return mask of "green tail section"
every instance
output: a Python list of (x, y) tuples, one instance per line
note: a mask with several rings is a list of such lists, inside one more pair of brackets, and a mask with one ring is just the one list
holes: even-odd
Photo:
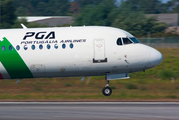
[[(29, 78), (33, 78), (33, 76), (31, 72), (25, 63), (16, 50), (8, 40), (4, 37), (2, 42), (1, 40), (0, 43), (0, 61), (7, 71), (11, 78), (12, 79)], [(10, 47), (12, 48), (10, 51)], [(3, 51), (4, 46), (5, 48)]]

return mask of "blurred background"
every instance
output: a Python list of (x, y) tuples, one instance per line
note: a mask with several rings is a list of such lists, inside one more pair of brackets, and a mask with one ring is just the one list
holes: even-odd
[[(156, 48), (163, 54), (164, 58), (163, 62), (156, 67), (146, 71), (146, 73), (140, 72), (130, 74), (131, 78), (132, 79), (113, 81), (109, 83), (114, 91), (112, 96), (109, 98), (118, 99), (116, 98), (127, 99), (175, 99), (179, 98), (179, 56), (179, 0), (0, 0), (0, 29), (23, 28), (19, 25), (22, 23), (30, 28), (41, 27), (55, 27), (78, 26), (86, 25), (87, 26), (110, 26), (123, 29), (129, 32), (138, 38), (143, 43)], [(0, 81), (0, 99), (74, 99), (93, 99), (104, 98), (101, 92), (101, 90), (106, 83), (103, 76), (97, 77), (88, 77), (82, 82), (78, 81), (82, 78), (61, 78), (31, 79), (25, 79), (15, 86), (15, 81)]]
[[(81, 26), (85, 25), (87, 26), (91, 25), (100, 26), (110, 26), (120, 28), (125, 30), (131, 33), (135, 36), (142, 42), (150, 45), (156, 47), (178, 47), (179, 44), (168, 44), (171, 43), (178, 43), (179, 27), (179, 0), (117, 0), (27, 0), (29, 1), (21, 0), (0, 0), (0, 29), (11, 28), (21, 28), (20, 23), (26, 24), (25, 25), (30, 28), (39, 27), (51, 27), (74, 26)], [(160, 43), (166, 43), (164, 44), (158, 44)]]

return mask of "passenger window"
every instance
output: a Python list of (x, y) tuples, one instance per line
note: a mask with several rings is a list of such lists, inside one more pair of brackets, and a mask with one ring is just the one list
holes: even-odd
[(28, 48), (26, 44), (24, 47), (24, 50), (27, 50)]
[(121, 38), (118, 38), (117, 41), (117, 45), (122, 45), (122, 41)]
[(64, 44), (62, 44), (62, 48), (65, 49), (66, 47), (66, 45)]
[(39, 48), (40, 50), (43, 49), (43, 45), (39, 45)]
[(52, 48), (51, 47), (48, 43), (47, 48), (48, 49)]
[(55, 49), (58, 49), (58, 45), (56, 43), (54, 46)]
[(75, 46), (71, 43), (70, 46), (71, 49)]
[(20, 50), (20, 46), (18, 44), (16, 47), (17, 50)]
[(32, 50), (35, 50), (35, 45), (33, 45), (31, 46)]
[(12, 45), (10, 45), (9, 48), (10, 51), (14, 50), (13, 49)]
[(123, 38), (123, 43), (126, 44), (131, 44), (133, 42), (131, 41), (127, 38)]
[(5, 51), (5, 46), (2, 46), (2, 51)]

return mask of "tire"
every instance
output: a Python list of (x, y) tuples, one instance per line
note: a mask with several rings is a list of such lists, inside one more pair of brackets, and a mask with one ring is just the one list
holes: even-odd
[(102, 90), (103, 95), (108, 96), (110, 96), (112, 93), (112, 89), (109, 87), (104, 87)]

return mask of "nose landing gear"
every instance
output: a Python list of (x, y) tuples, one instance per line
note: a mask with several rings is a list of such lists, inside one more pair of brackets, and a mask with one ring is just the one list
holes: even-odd
[(110, 96), (112, 94), (112, 90), (109, 86), (109, 79), (108, 81), (106, 77), (107, 84), (106, 85), (102, 90), (103, 95), (108, 96)]

